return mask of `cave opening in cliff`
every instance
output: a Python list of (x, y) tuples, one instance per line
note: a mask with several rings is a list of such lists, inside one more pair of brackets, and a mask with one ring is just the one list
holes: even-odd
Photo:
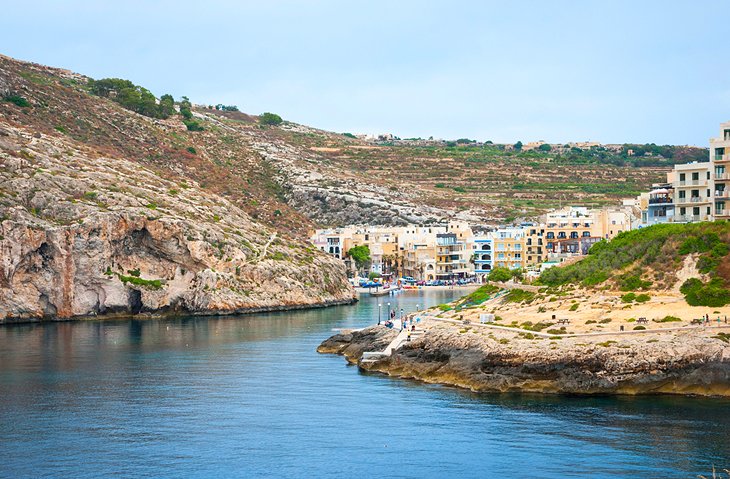
[(129, 306), (131, 313), (136, 314), (140, 313), (142, 309), (143, 305), (141, 291), (137, 290), (131, 290), (129, 294)]

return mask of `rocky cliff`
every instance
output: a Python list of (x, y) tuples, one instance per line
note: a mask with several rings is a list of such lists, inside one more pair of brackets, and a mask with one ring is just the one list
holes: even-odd
[(351, 302), (354, 298), (341, 262), (257, 222), (224, 197), (205, 191), (193, 180), (172, 179), (125, 159), (109, 157), (61, 134), (48, 135), (1, 120), (0, 125), (0, 322), (80, 317), (119, 313), (166, 312), (217, 314), (314, 306)]
[(483, 392), (529, 392), (583, 394), (654, 394), (658, 393), (730, 396), (730, 347), (722, 340), (693, 332), (655, 334), (621, 339), (617, 341), (601, 339), (567, 338), (557, 341), (499, 337), (487, 332), (467, 331), (451, 324), (439, 324), (431, 328), (420, 338), (399, 348), (391, 356), (372, 363), (359, 362), (363, 351), (381, 350), (380, 345), (391, 337), (392, 331), (382, 327), (373, 327), (359, 332), (336, 335), (323, 343), (318, 351), (344, 354), (350, 362), (358, 363), (361, 368), (398, 377), (457, 386)]

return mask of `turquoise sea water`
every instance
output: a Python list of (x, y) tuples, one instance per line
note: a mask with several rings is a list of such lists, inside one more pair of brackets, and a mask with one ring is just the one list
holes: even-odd
[(338, 356), (317, 354), (314, 348), (336, 328), (365, 326), (377, 320), (377, 301), (390, 301), (409, 312), (417, 304), (438, 304), (457, 294), (451, 291), (420, 291), (389, 299), (365, 297), (358, 305), (317, 310), (236, 317), (64, 323), (0, 327), (0, 477), (359, 477), (528, 477), (533, 478), (600, 477), (685, 478), (711, 474), (712, 466), (730, 468), (730, 400), (668, 397), (567, 397), (528, 395), (479, 395), (451, 388), (363, 373)]

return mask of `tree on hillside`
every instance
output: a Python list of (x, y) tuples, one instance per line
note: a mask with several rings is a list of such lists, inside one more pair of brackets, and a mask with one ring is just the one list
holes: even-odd
[(346, 252), (346, 256), (352, 258), (355, 263), (357, 268), (361, 269), (369, 263), (370, 259), (370, 251), (368, 245), (360, 245), (351, 248)]
[(276, 126), (280, 125), (283, 121), (279, 115), (272, 113), (268, 112), (264, 112), (259, 116), (259, 120), (260, 124), (270, 126)]
[(541, 151), (548, 152), (552, 150), (552, 149), (551, 145), (546, 143), (539, 146), (538, 149)]
[(160, 96), (159, 109), (161, 118), (168, 118), (172, 116), (175, 112), (174, 103), (174, 97), (168, 94)]
[(186, 120), (190, 120), (192, 117), (192, 105), (187, 96), (183, 96), (180, 105), (180, 113)]
[(520, 141), (519, 141), (513, 145), (514, 150), (519, 151), (521, 151), (523, 146), (522, 142)]
[(487, 278), (489, 281), (500, 282), (504, 282), (508, 281), (513, 277), (512, 273), (509, 269), (502, 267), (495, 267), (489, 274)]

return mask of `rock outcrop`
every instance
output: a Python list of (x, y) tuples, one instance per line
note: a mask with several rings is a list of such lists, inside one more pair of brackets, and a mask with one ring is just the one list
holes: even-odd
[(342, 263), (304, 243), (259, 224), (229, 200), (201, 189), (194, 181), (173, 180), (133, 162), (104, 156), (64, 137), (41, 134), (0, 121), (0, 322), (71, 318), (113, 314), (166, 313), (219, 314), (316, 306), (352, 302), (354, 297)]
[(368, 334), (338, 335), (324, 342), (318, 351), (345, 354), (350, 362), (357, 362), (361, 368), (398, 377), (457, 386), (480, 392), (527, 392), (581, 394), (686, 394), (730, 396), (730, 346), (722, 340), (695, 332), (655, 334), (611, 341), (581, 338), (566, 338), (559, 341), (497, 338), (489, 334), (460, 330), (452, 325), (436, 325), (415, 341), (408, 343), (381, 360), (365, 363), (359, 361), (363, 351), (386, 341), (390, 331), (385, 328), (368, 329)]

